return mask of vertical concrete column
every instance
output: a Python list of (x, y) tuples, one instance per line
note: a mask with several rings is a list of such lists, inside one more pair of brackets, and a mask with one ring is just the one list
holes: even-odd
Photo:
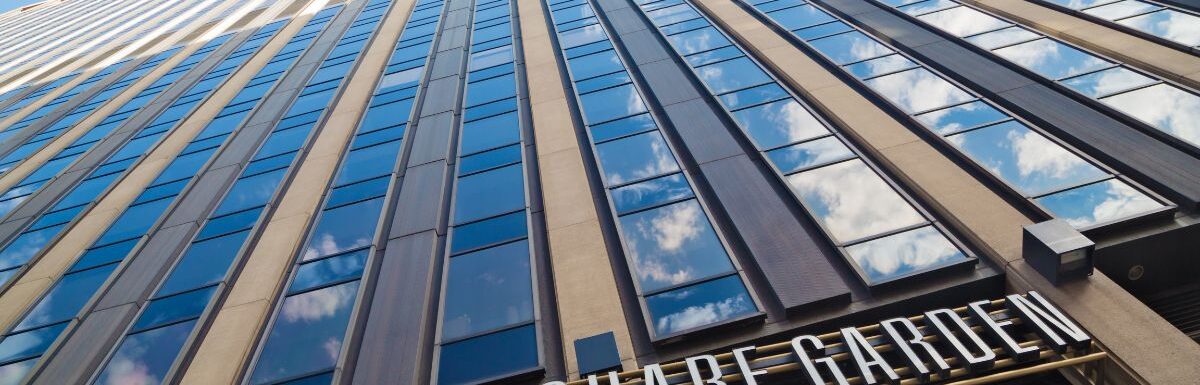
[(975, 5), (1050, 35), (1079, 45), (1194, 88), (1200, 88), (1200, 58), (1196, 52), (1188, 53), (1152, 41), (1118, 29), (1058, 11), (1030, 1), (1002, 0), (960, 0), (964, 3)]
[[(0, 329), (7, 329), (29, 304), (35, 300), (75, 261), (77, 257), (99, 237), (125, 208), (141, 193), (223, 106), (223, 102), (204, 105), (165, 138), (97, 202), (70, 230), (66, 231), (56, 243), (45, 251), (31, 266), (0, 298)], [(255, 20), (255, 24), (266, 24), (275, 14), (286, 7), (283, 3), (259, 15)], [(241, 88), (222, 87), (213, 97), (232, 99)], [(172, 61), (177, 62), (205, 42), (196, 42)], [(162, 65), (157, 71), (168, 71), (174, 64)], [(158, 76), (146, 76), (151, 82)], [(185, 92), (187, 87), (179, 87), (181, 92)], [(253, 33), (247, 31), (245, 38)], [(295, 26), (291, 33), (300, 28)], [(231, 45), (223, 48), (234, 49)], [(247, 77), (254, 75), (252, 71)]]
[(279, 201), (279, 205), (268, 221), (255, 247), (246, 258), (245, 264), (205, 337), (200, 343), (190, 365), (182, 377), (181, 384), (238, 384), (244, 364), (252, 352), (260, 331), (270, 315), (272, 302), (277, 298), (283, 281), (307, 232), (309, 224), (325, 193), (323, 186), (328, 185), (374, 89), (380, 73), (387, 60), (413, 5), (414, 0), (400, 0), (394, 4), (379, 27), (379, 31), (361, 59), (355, 73), (350, 78), (337, 104), (333, 106), (326, 124), (309, 149), (309, 153)]
[(752, 52), (782, 80), (807, 98), (813, 106), (820, 109), (853, 137), (863, 150), (872, 153), (877, 160), (949, 222), (996, 262), (1003, 264), (1020, 258), (1021, 226), (1032, 222), (1024, 214), (908, 128), (753, 16), (730, 0), (694, 0), (695, 4)]
[(635, 354), (616, 281), (609, 257), (611, 248), (621, 246), (606, 244), (601, 228), (595, 200), (605, 198), (592, 195), (577, 133), (583, 129), (576, 126), (567, 100), (568, 94), (548, 29), (546, 12), (542, 0), (520, 2), (519, 13), (534, 137), (537, 148), (537, 161), (541, 183), (547, 232), (564, 356), (568, 378), (579, 378), (579, 369), (574, 348), (575, 340), (607, 332), (614, 333), (623, 369), (628, 370), (636, 368)]

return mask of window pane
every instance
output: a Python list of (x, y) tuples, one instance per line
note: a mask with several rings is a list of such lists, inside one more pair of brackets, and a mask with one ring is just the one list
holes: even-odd
[(517, 212), (481, 221), (454, 227), (452, 234), (451, 255), (464, 251), (520, 238), (527, 236), (526, 211)]
[(335, 254), (350, 249), (366, 246), (372, 243), (379, 215), (383, 205), (383, 198), (378, 198), (324, 211), (303, 253), (302, 260), (309, 260), (327, 255)]
[(1106, 173), (1055, 143), (1014, 120), (947, 137), (948, 141), (991, 171), (1026, 195), (1038, 195), (1045, 192), (1075, 185), (1104, 176)]
[(461, 139), (462, 153), (468, 154), (520, 141), (519, 119), (516, 111), (492, 117), (468, 122), (463, 125)]
[(154, 300), (149, 303), (132, 328), (134, 330), (142, 329), (192, 317), (198, 317), (204, 310), (215, 291), (216, 286)]
[(957, 2), (948, 0), (927, 0), (899, 7), (897, 8), (899, 9), (907, 14), (915, 16), (953, 7), (960, 5)]
[(109, 263), (121, 260), (139, 243), (138, 239), (131, 240), (87, 250), (72, 267), (69, 271), (76, 271)]
[(738, 275), (734, 275), (692, 286), (685, 287), (646, 298), (646, 306), (654, 325), (655, 334), (661, 336), (699, 327), (751, 314), (758, 311)]
[(171, 275), (158, 291), (157, 295), (163, 295), (192, 289), (222, 281), (248, 234), (248, 230), (191, 244), (179, 263), (172, 271)]
[(21, 361), (0, 366), (0, 379), (10, 380), (12, 384), (18, 384), (28, 373), (39, 360), (37, 357), (23, 361)]
[(515, 76), (512, 74), (507, 75), (471, 83), (467, 86), (466, 106), (473, 106), (514, 96), (516, 92)]
[(161, 199), (134, 206), (129, 207), (96, 242), (96, 244), (105, 244), (116, 241), (142, 236), (151, 228), (160, 216), (175, 199)]
[(978, 101), (933, 111), (914, 116), (917, 120), (927, 125), (938, 133), (944, 135), (1008, 118), (1008, 116), (984, 102)]
[(255, 368), (250, 378), (250, 384), (261, 384), (334, 366), (340, 353), (348, 321), (358, 289), (359, 280), (289, 297), (284, 300)]
[(748, 106), (789, 97), (789, 94), (775, 83), (772, 83), (718, 96), (727, 109), (733, 110)]
[(1064, 80), (1063, 84), (1085, 95), (1092, 97), (1102, 96), (1134, 87), (1154, 83), (1155, 80), (1122, 67), (1117, 67)]
[(1082, 12), (1108, 20), (1112, 20), (1149, 12), (1161, 8), (1161, 7), (1140, 1), (1131, 1), (1127, 0), (1083, 10)]
[(59, 225), (43, 229), (24, 233), (19, 236), (0, 252), (0, 269), (10, 268), (23, 265), (40, 252), (53, 237), (57, 236), (64, 225)]
[(860, 160), (851, 160), (791, 175), (786, 179), (806, 206), (825, 227), (836, 241), (844, 242), (924, 222), (924, 218), (911, 207), (901, 196)]
[(730, 59), (744, 55), (742, 51), (736, 46), (726, 46), (726, 47), (705, 51), (690, 55), (685, 57), (689, 65), (696, 67), (716, 62)]
[(922, 67), (906, 71), (870, 79), (865, 81), (868, 86), (907, 112), (919, 112), (962, 102), (973, 99), (971, 95), (931, 72)]
[(1024, 41), (1029, 41), (1037, 38), (1040, 36), (1020, 27), (1014, 26), (999, 30), (981, 34), (967, 38), (967, 41), (986, 49), (991, 49)]
[(1113, 64), (1097, 57), (1074, 48), (1046, 38), (1032, 41), (998, 49), (992, 52), (1047, 78), (1058, 79), (1091, 71), (1106, 67)]
[(223, 199), (220, 205), (213, 215), (221, 215), (232, 212), (266, 204), (275, 192), (286, 173), (287, 169), (281, 169), (272, 172), (261, 174), (238, 180)]
[(654, 25), (659, 26), (676, 23), (682, 21), (698, 18), (701, 17), (692, 7), (686, 4), (681, 4), (646, 12), (647, 16), (650, 18)]
[(595, 76), (624, 70), (624, 67), (619, 58), (613, 50), (608, 50), (592, 54), (571, 59), (567, 63), (573, 79), (580, 80), (590, 78)]
[(455, 192), (454, 215), (454, 223), (461, 223), (519, 209), (525, 206), (525, 195), (522, 165), (517, 164), (482, 173), (460, 178)]
[(1190, 29), (1200, 24), (1200, 17), (1173, 10), (1169, 9), (1125, 19), (1116, 22), (1141, 31), (1189, 46), (1195, 46), (1200, 45), (1200, 34)]
[(625, 216), (619, 219), (634, 273), (643, 293), (733, 270), (728, 256), (710, 224), (706, 215), (697, 201), (689, 200)]
[(843, 22), (839, 21), (826, 23), (792, 31), (796, 36), (802, 39), (812, 39), (853, 30), (850, 26)]
[(838, 139), (832, 136), (777, 149), (767, 152), (767, 156), (779, 169), (781, 173), (787, 174), (798, 170), (832, 162), (851, 158), (856, 155)]
[(244, 211), (216, 218), (211, 219), (202, 227), (201, 231), (197, 234), (196, 239), (203, 239), (240, 230), (248, 230), (256, 223), (263, 208), (258, 208)]
[(611, 190), (611, 195), (618, 214), (641, 209), (676, 200), (694, 196), (692, 190), (685, 177), (681, 173), (653, 179)]
[(1179, 89), (1166, 83), (1149, 87), (1104, 98), (1100, 100), (1117, 110), (1139, 119), (1158, 129), (1178, 138), (1195, 146), (1200, 146), (1200, 117), (1196, 116), (1196, 111), (1200, 111), (1200, 96)]
[(629, 181), (641, 179), (678, 171), (679, 168), (670, 150), (659, 132), (653, 131), (596, 145), (596, 153), (599, 159), (608, 186), (620, 184)]
[(592, 25), (585, 27), (579, 28), (569, 31), (561, 32), (558, 37), (562, 48), (567, 49), (585, 44), (607, 39), (606, 35), (603, 31), (602, 27), (598, 25)]
[(575, 86), (577, 92), (581, 94), (595, 91), (600, 89), (607, 88), (632, 82), (632, 80), (622, 68), (618, 68), (619, 72), (612, 73), (595, 77), (585, 80), (577, 82)]
[(742, 57), (696, 68), (696, 72), (701, 81), (709, 87), (713, 93), (718, 94), (765, 83), (772, 82), (771, 78), (747, 57)]
[(197, 321), (189, 321), (127, 336), (97, 379), (96, 385), (141, 384), (159, 384), (163, 382), (174, 361), (178, 355)]
[(1009, 25), (1009, 23), (971, 8), (962, 6), (919, 16), (918, 18), (955, 36), (961, 37), (995, 29)]
[(452, 385), (465, 384), (536, 367), (539, 363), (536, 333), (533, 324), (442, 346), (437, 377), (437, 385)]
[(1137, 215), (1164, 206), (1121, 181), (1111, 179), (1106, 181), (1088, 185), (1038, 198), (1037, 202), (1059, 218), (1064, 220), (1076, 227), (1084, 227), (1098, 223), (1112, 221)]
[(710, 50), (716, 48), (727, 46), (731, 44), (722, 34), (712, 27), (699, 29), (666, 37), (681, 55), (689, 55), (697, 52)]
[(850, 246), (845, 249), (865, 274), (870, 283), (876, 283), (908, 274), (934, 268), (966, 259), (965, 255), (937, 230), (931, 226), (927, 226)]
[(297, 269), (296, 275), (289, 288), (288, 292), (296, 292), (332, 283), (344, 279), (359, 277), (364, 269), (369, 250), (361, 250), (304, 264)]
[(459, 158), (459, 175), (472, 173), (521, 161), (521, 146), (517, 144)]
[(529, 261), (529, 244), (525, 241), (520, 241), (450, 258), (448, 269), (443, 326), (443, 338), (451, 339), (531, 320), (533, 316), (531, 269)]
[(864, 78), (900, 71), (906, 69), (917, 67), (918, 65), (899, 54), (893, 54), (845, 66), (844, 68), (858, 78)]
[(640, 96), (632, 85), (626, 85), (586, 94), (580, 96), (583, 106), (584, 116), (589, 124), (593, 124), (648, 111)]
[(335, 185), (342, 185), (391, 173), (398, 153), (401, 148), (401, 140), (395, 141), (352, 151), (346, 158), (341, 168)]
[[(59, 336), (62, 331), (70, 324), (68, 323), (61, 323), (56, 325), (37, 329), (5, 337), (0, 343), (0, 362), (42, 354)], [(0, 381), (6, 377), (0, 376)]]
[(592, 137), (594, 142), (601, 142), (618, 137), (658, 129), (653, 119), (649, 114), (641, 114), (630, 117), (612, 121), (598, 125), (591, 126)]
[(877, 42), (873, 39), (860, 32), (855, 31), (809, 41), (809, 44), (838, 64), (844, 64), (881, 56), (893, 53), (891, 49)]
[(818, 9), (811, 5), (806, 4), (800, 6), (772, 12), (768, 14), (772, 19), (788, 30), (792, 30), (812, 26), (818, 24), (834, 21), (834, 18), (822, 10)]
[(795, 100), (789, 99), (737, 111), (733, 113), (734, 118), (741, 127), (745, 129), (761, 149), (771, 148), (828, 134), (828, 130), (805, 108)]
[(45, 295), (14, 330), (23, 330), (60, 321), (68, 320), (76, 315), (115, 269), (118, 265), (115, 264), (66, 275)]
[(333, 207), (374, 197), (382, 196), (386, 193), (389, 183), (393, 179), (389, 176), (385, 176), (348, 185), (344, 185), (331, 190), (326, 201), (327, 205)]

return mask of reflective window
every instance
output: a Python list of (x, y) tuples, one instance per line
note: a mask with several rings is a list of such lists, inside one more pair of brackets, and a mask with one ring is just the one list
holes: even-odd
[(56, 322), (67, 320), (75, 316), (96, 291), (116, 268), (116, 264), (105, 266), (66, 275), (52, 288), (47, 293), (13, 330), (24, 330)]
[(1021, 27), (1014, 26), (973, 36), (966, 39), (967, 41), (987, 49), (992, 49), (1038, 38), (1040, 36)]
[(633, 270), (643, 292), (655, 290), (734, 270), (731, 263), (699, 203), (695, 199), (621, 217), (620, 222), (627, 250), (633, 263)]
[(1200, 111), (1200, 96), (1187, 92), (1166, 84), (1160, 84), (1103, 98), (1101, 101), (1119, 111), (1141, 120), (1149, 125), (1195, 146), (1200, 146), (1200, 118), (1193, 117), (1194, 111)]
[(5, 362), (21, 358), (25, 358), (40, 355), (57, 339), (60, 334), (68, 325), (68, 323), (60, 323), (55, 325), (36, 329), (21, 333), (8, 336), (3, 339), (0, 343), (0, 362)]
[(582, 79), (591, 78), (598, 75), (606, 74), (618, 71), (623, 71), (624, 67), (614, 50), (608, 50), (572, 59), (569, 63), (569, 68), (576, 79)]
[[(359, 285), (358, 280), (292, 296), (284, 299), (250, 379), (251, 384), (262, 384), (334, 366), (342, 348), (342, 343)], [(320, 349), (312, 349), (308, 347), (323, 347)]]
[(213, 215), (221, 215), (265, 204), (275, 192), (285, 175), (287, 170), (282, 169), (271, 172), (260, 174), (237, 180), (220, 204)]
[(683, 174), (674, 174), (612, 189), (611, 194), (616, 210), (619, 214), (642, 209), (694, 196), (690, 186)]
[(1188, 28), (1200, 25), (1200, 16), (1190, 14), (1170, 9), (1166, 9), (1144, 15), (1136, 16), (1117, 21), (1117, 23), (1188, 46), (1200, 46), (1200, 33)]
[(288, 290), (291, 293), (300, 292), (331, 283), (359, 277), (364, 269), (369, 250), (361, 250), (306, 263), (299, 267)]
[(603, 142), (615, 138), (657, 129), (657, 125), (649, 114), (641, 114), (630, 117), (591, 126), (591, 135), (594, 142)]
[(919, 16), (918, 18), (955, 36), (962, 37), (982, 32), (994, 30), (1009, 25), (1009, 23), (971, 8), (961, 6)]
[(140, 239), (134, 239), (87, 250), (83, 254), (70, 269), (71, 272), (85, 269), (121, 260), (140, 242)]
[(106, 385), (129, 384), (131, 379), (137, 379), (140, 383), (151, 384), (162, 383), (197, 321), (193, 320), (127, 336), (117, 349), (110, 361), (100, 374), (96, 383)]
[(898, 7), (897, 8), (908, 14), (916, 16), (919, 15), (958, 6), (958, 3), (948, 0), (930, 0), (926, 1), (922, 1)]
[(827, 56), (837, 64), (843, 64), (860, 61), (889, 54), (893, 51), (860, 32), (855, 31), (808, 41), (810, 45)]
[(977, 101), (915, 115), (917, 120), (933, 129), (940, 134), (948, 134), (1006, 119), (1008, 116), (984, 102)]
[(1014, 120), (947, 137), (950, 143), (957, 147), (1026, 195), (1035, 195), (1103, 177), (1107, 174), (1086, 161)]
[(923, 68), (918, 68), (875, 78), (864, 81), (868, 86), (907, 112), (913, 113), (951, 105), (973, 99), (973, 96), (960, 89), (956, 86)]
[(846, 247), (846, 250), (854, 261), (867, 276), (871, 282), (882, 282), (939, 266), (966, 260), (966, 256), (931, 225)]
[(918, 213), (873, 171), (860, 160), (851, 160), (788, 176), (788, 182), (813, 214), (821, 223), (836, 241), (845, 242), (923, 222), (924, 218)]
[(648, 111), (640, 96), (631, 84), (607, 89), (579, 96), (583, 103), (584, 116), (589, 123), (598, 123)]
[(844, 68), (852, 74), (859, 78), (866, 78), (900, 71), (911, 68), (917, 67), (917, 64), (898, 54), (892, 54), (876, 58), (845, 66)]
[(455, 192), (454, 215), (454, 223), (461, 223), (515, 210), (525, 206), (524, 180), (522, 176), (522, 166), (518, 164), (486, 172), (459, 178), (457, 188)]
[(219, 282), (226, 275), (228, 269), (248, 235), (248, 230), (237, 233), (193, 243), (189, 247), (162, 287), (157, 291), (160, 295), (173, 293)]
[(992, 52), (1034, 72), (1051, 79), (1058, 79), (1108, 67), (1113, 64), (1090, 54), (1050, 39), (1040, 39), (998, 49)]
[(735, 92), (727, 93), (719, 96), (720, 99), (727, 108), (734, 110), (763, 103), (791, 97), (790, 95), (775, 83), (771, 83)]
[(443, 338), (451, 339), (532, 320), (533, 316), (533, 298), (528, 241), (519, 241), (483, 250), (451, 257), (449, 262), (442, 330)]
[(330, 209), (322, 212), (318, 222), (303, 253), (302, 260), (308, 260), (372, 244), (377, 221), (383, 204), (383, 199), (379, 198)]
[(780, 172), (787, 174), (793, 172), (855, 157), (855, 154), (835, 137), (824, 138), (801, 143), (766, 152), (769, 159), (779, 168)]
[(1046, 196), (1036, 199), (1039, 203), (1057, 217), (1065, 220), (1076, 227), (1084, 227), (1096, 224), (1114, 221), (1137, 215), (1163, 207), (1163, 205), (1121, 181), (1111, 179), (1102, 182), (1088, 185)]
[(789, 99), (749, 108), (733, 112), (733, 117), (742, 128), (746, 130), (751, 137), (760, 148), (771, 148), (828, 134), (828, 130), (806, 109), (794, 99)]
[(659, 335), (667, 335), (695, 328), (707, 324), (729, 320), (755, 313), (757, 309), (741, 281), (735, 275), (647, 297), (646, 303), (655, 331)]
[(462, 157), (459, 162), (459, 174), (462, 175), (478, 172), (505, 165), (521, 162), (522, 148), (520, 144), (515, 144), (508, 146), (484, 152)]
[(669, 36), (667, 38), (672, 44), (681, 47), (680, 50), (683, 55), (687, 55), (699, 52), (730, 45), (730, 42), (719, 32), (714, 28), (709, 27)]
[(749, 59), (742, 57), (695, 68), (699, 77), (714, 93), (723, 93), (765, 83), (772, 82), (771, 78)]
[[(437, 383), (446, 385), (455, 384), (465, 384), (510, 373), (520, 369), (538, 366), (538, 351), (536, 334), (533, 324), (442, 346), (440, 362), (437, 372)], [(495, 354), (501, 350), (505, 354)], [(485, 356), (489, 359), (478, 359)]]
[(1160, 9), (1160, 7), (1140, 1), (1132, 1), (1126, 0), (1095, 7), (1084, 10), (1083, 12), (1101, 18), (1111, 20), (1137, 15)]
[(807, 27), (829, 22), (835, 19), (822, 11), (817, 9), (811, 5), (806, 4), (801, 6), (770, 12), (769, 14), (772, 19), (777, 20), (780, 25), (790, 30)]
[(607, 185), (615, 185), (627, 182), (678, 171), (679, 167), (666, 143), (658, 132), (648, 132), (596, 145), (596, 154), (599, 159)]
[(1063, 80), (1063, 84), (1085, 95), (1092, 97), (1099, 97), (1156, 82), (1155, 80), (1122, 67), (1116, 67)]
[(184, 293), (168, 297), (152, 300), (146, 307), (133, 326), (133, 330), (138, 330), (162, 325), (180, 320), (199, 316), (204, 310), (209, 300), (215, 292), (215, 286), (203, 289)]
[(395, 141), (352, 151), (346, 156), (340, 173), (335, 181), (335, 185), (342, 185), (375, 177), (386, 174), (391, 173), (395, 157), (399, 152), (402, 146), (402, 141)]

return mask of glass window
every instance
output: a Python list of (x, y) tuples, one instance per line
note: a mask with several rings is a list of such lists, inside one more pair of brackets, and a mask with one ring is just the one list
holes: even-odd
[(533, 299), (531, 269), (529, 258), (529, 244), (525, 241), (519, 241), (450, 258), (448, 269), (442, 330), (443, 338), (452, 339), (523, 322), (533, 320)]
[(697, 67), (708, 64), (743, 56), (743, 52), (736, 46), (727, 46), (725, 47), (701, 52), (689, 55), (685, 57), (688, 63), (693, 67)]
[(841, 243), (924, 222), (924, 218), (917, 212), (889, 185), (864, 163), (860, 160), (851, 160), (791, 175), (786, 179), (806, 206), (834, 239)]
[(222, 215), (252, 207), (266, 204), (274, 194), (286, 173), (286, 168), (270, 172), (239, 179), (226, 195), (213, 215)]
[(579, 96), (581, 98), (585, 117), (589, 124), (598, 123), (648, 111), (638, 93), (632, 85), (628, 85), (607, 89)]
[(303, 252), (302, 260), (309, 260), (372, 244), (379, 215), (383, 205), (383, 198), (378, 198), (324, 211), (312, 234), (308, 244)]
[(625, 244), (632, 262), (632, 269), (642, 292), (648, 292), (734, 270), (729, 258), (709, 222), (706, 214), (696, 200), (690, 200), (624, 216), (619, 219)]
[(742, 108), (748, 106), (790, 97), (789, 94), (775, 83), (771, 83), (735, 92), (720, 95), (719, 98), (726, 107), (731, 110)]
[(1098, 97), (1136, 87), (1150, 84), (1157, 81), (1122, 67), (1115, 67), (1109, 69), (1064, 80), (1063, 84), (1085, 95), (1092, 97)]
[(459, 178), (455, 192), (454, 215), (454, 223), (461, 223), (519, 209), (525, 207), (525, 200), (524, 181), (522, 173), (522, 165), (517, 164), (486, 172)]
[(944, 135), (990, 123), (996, 122), (1008, 118), (1008, 116), (983, 101), (972, 102), (929, 112), (914, 116), (917, 120), (925, 124), (938, 133)]
[(1149, 12), (1155, 10), (1160, 9), (1161, 7), (1140, 1), (1134, 1), (1126, 0), (1095, 7), (1084, 10), (1082, 12), (1108, 20), (1113, 20)]
[(404, 123), (408, 121), (414, 99), (410, 99), (412, 98), (392, 103), (372, 106), (365, 115), (359, 129), (362, 131), (371, 131)]
[(69, 272), (77, 271), (121, 260), (125, 258), (128, 254), (138, 243), (140, 239), (135, 239), (87, 250), (83, 254), (70, 269)]
[(801, 6), (770, 12), (768, 14), (773, 20), (783, 27), (789, 30), (793, 30), (830, 22), (836, 19), (825, 12), (809, 4), (801, 5)]
[(620, 184), (630, 181), (676, 172), (679, 168), (669, 148), (659, 132), (655, 131), (636, 135), (596, 145), (596, 154), (599, 160), (608, 186)]
[(505, 46), (471, 54), (469, 71), (474, 71), (479, 69), (492, 67), (501, 64), (513, 62), (514, 58), (511, 44)]
[(1038, 74), (1051, 79), (1058, 79), (1096, 70), (1113, 65), (1111, 63), (1092, 55), (1056, 41), (1046, 38), (997, 49), (993, 51), (998, 55), (1007, 59)]
[(365, 249), (341, 255), (327, 258), (307, 263), (300, 266), (289, 288), (289, 293), (295, 293), (346, 279), (360, 277), (365, 266), (365, 262), (371, 250)]
[(1200, 110), (1200, 96), (1182, 90), (1164, 83), (1148, 87), (1103, 98), (1101, 101), (1117, 110), (1139, 119), (1154, 127), (1178, 138), (1195, 146), (1200, 146), (1200, 118), (1195, 118), (1195, 112)]
[(624, 67), (619, 58), (613, 50), (609, 50), (571, 59), (567, 63), (572, 75), (573, 79), (585, 79), (604, 74), (620, 71), (624, 72)]
[(457, 254), (462, 252), (516, 239), (526, 237), (527, 233), (526, 212), (520, 211), (464, 225), (457, 226), (452, 230), (451, 254)]
[(115, 352), (111, 360), (104, 368), (97, 380), (97, 384), (128, 384), (135, 380), (137, 383), (154, 384), (162, 383), (196, 323), (194, 320), (127, 336)]
[(64, 224), (69, 222), (77, 216), (86, 206), (75, 206), (77, 207), (52, 212), (48, 212), (42, 215), (37, 221), (30, 225), (30, 229), (39, 229), (53, 225)]
[(873, 78), (863, 82), (871, 88), (904, 110), (910, 113), (923, 111), (967, 101), (975, 98), (946, 80), (923, 68), (916, 68), (911, 70)]
[(157, 295), (164, 295), (192, 289), (222, 281), (248, 235), (248, 230), (237, 233), (192, 243), (187, 250), (162, 287), (158, 290)]
[(63, 225), (59, 225), (23, 233), (14, 240), (0, 252), (0, 269), (3, 269), (23, 265), (40, 252), (53, 238), (57, 236)]
[[(4, 362), (20, 358), (24, 358), (32, 356), (40, 355), (57, 339), (60, 334), (70, 323), (64, 323), (54, 325), (8, 336), (3, 339), (0, 343), (0, 362)], [(0, 370), (0, 374), (5, 373)]]
[(489, 102), (516, 96), (516, 86), (514, 74), (507, 75), (479, 81), (468, 84), (465, 106), (473, 106)]
[(517, 110), (516, 100), (514, 97), (473, 107), (465, 109), (463, 120), (467, 122)]
[(79, 184), (69, 193), (53, 207), (60, 208), (75, 206), (85, 204), (91, 202), (103, 192), (119, 176), (115, 174), (88, 179)]
[(708, 27), (669, 36), (666, 37), (681, 55), (688, 55), (721, 47), (727, 46), (732, 44), (718, 31), (712, 27)]
[(1075, 188), (1038, 198), (1036, 201), (1056, 217), (1064, 220), (1076, 227), (1084, 227), (1100, 223), (1114, 221), (1138, 215), (1162, 207), (1163, 205), (1123, 182), (1115, 179), (1110, 179), (1105, 181)]
[(893, 53), (894, 51), (862, 33), (854, 31), (808, 41), (811, 46), (824, 54), (837, 64), (843, 64), (860, 61)]
[[(556, 23), (562, 24), (561, 23), (580, 19), (593, 16), (595, 15), (590, 5), (586, 4), (562, 8), (558, 8), (553, 11), (553, 17)], [(501, 9), (507, 9), (503, 7), (498, 7)]]
[(213, 236), (226, 234), (240, 230), (248, 230), (254, 225), (263, 209), (262, 207), (254, 209), (248, 210), (210, 219), (203, 227), (196, 237), (196, 239), (206, 239)]
[(909, 4), (897, 8), (907, 14), (915, 16), (936, 11), (953, 7), (960, 5), (959, 3), (949, 0), (930, 0)]
[(740, 126), (748, 132), (750, 136), (757, 144), (760, 149), (771, 148), (828, 134), (828, 130), (806, 109), (793, 99), (790, 98), (776, 102), (740, 110), (732, 113), (734, 118)]
[(106, 266), (65, 275), (47, 293), (13, 330), (22, 330), (70, 319), (76, 315), (91, 298), (115, 269), (118, 265), (113, 264)]
[(657, 178), (613, 189), (611, 193), (615, 208), (619, 214), (642, 209), (669, 202), (694, 196), (691, 188), (683, 174), (676, 174)]
[(845, 66), (844, 68), (853, 75), (861, 79), (917, 67), (919, 66), (898, 53), (885, 56)]
[(715, 280), (654, 295), (646, 298), (646, 304), (656, 335), (663, 336), (756, 313), (757, 308), (738, 276), (734, 275)]
[(342, 343), (360, 282), (354, 281), (285, 298), (250, 378), (250, 383), (258, 385), (334, 366), (342, 348)]
[(965, 40), (986, 49), (992, 49), (1038, 38), (1041, 36), (1020, 27), (1014, 26), (994, 31), (985, 33), (970, 37)]
[(605, 50), (613, 49), (612, 45), (608, 40), (605, 39), (596, 41), (572, 48), (566, 48), (564, 56), (568, 59), (573, 59), (577, 57)]
[(521, 161), (522, 152), (519, 144), (512, 145), (472, 155), (462, 157), (459, 161), (459, 176)]
[(302, 146), (310, 131), (302, 127), (297, 127), (271, 133), (267, 139), (256, 153), (256, 158), (261, 158), (298, 150)]
[(216, 286), (153, 300), (146, 305), (146, 309), (138, 318), (131, 329), (140, 330), (198, 316), (203, 312), (215, 292)]
[(331, 190), (326, 201), (327, 206), (333, 207), (374, 197), (381, 196), (385, 194), (391, 179), (390, 175), (380, 177), (352, 184), (340, 186)]
[(400, 150), (402, 141), (399, 140), (352, 151), (346, 156), (334, 185), (342, 185), (391, 173), (398, 153)]
[(997, 29), (1009, 25), (1009, 23), (969, 7), (961, 6), (919, 16), (917, 18), (958, 37), (962, 37), (978, 33)]
[(14, 378), (18, 380), (23, 379), (39, 360), (38, 357), (26, 360), (12, 363), (0, 366), (0, 375), (2, 375), (6, 378)]
[(1116, 22), (1147, 33), (1180, 43), (1187, 46), (1195, 46), (1200, 45), (1200, 33), (1190, 32), (1189, 28), (1200, 24), (1200, 16), (1185, 13), (1169, 9), (1165, 9), (1149, 14), (1131, 17)]
[(641, 114), (630, 117), (612, 121), (590, 127), (592, 137), (594, 142), (601, 142), (623, 136), (658, 129), (653, 119), (649, 114)]
[(700, 18), (694, 19), (664, 26), (663, 25), (660, 29), (664, 35), (669, 35), (689, 31), (694, 29), (701, 28), (711, 25), (706, 19)]
[(772, 82), (772, 79), (748, 58), (743, 57), (695, 68), (697, 74), (701, 81), (707, 85), (716, 95), (765, 83)]
[(145, 235), (171, 203), (174, 199), (162, 199), (129, 207), (108, 229), (95, 244), (105, 244), (116, 241), (139, 237)]
[(865, 275), (869, 283), (877, 283), (910, 274), (965, 260), (966, 256), (943, 235), (931, 225), (846, 247), (847, 252)]
[(779, 168), (780, 172), (787, 174), (800, 170), (852, 158), (856, 155), (838, 139), (831, 136), (825, 138), (809, 141), (773, 150), (766, 153), (767, 157)]
[(179, 156), (172, 161), (170, 165), (163, 170), (155, 180), (155, 184), (167, 181), (173, 181), (194, 176), (197, 172), (209, 159), (211, 152), (207, 151), (203, 151)]
[[(441, 347), (437, 381), (438, 385), (454, 385), (470, 383), (535, 367), (539, 364), (536, 331), (533, 325), (525, 326), (453, 343)], [(505, 352), (497, 355), (496, 352)]]
[(567, 31), (560, 32), (558, 36), (561, 45), (564, 49), (608, 39), (600, 25), (592, 25)]

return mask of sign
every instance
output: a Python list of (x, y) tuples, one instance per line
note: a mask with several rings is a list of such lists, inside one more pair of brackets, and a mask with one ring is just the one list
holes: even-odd
[[(1037, 292), (1032, 291), (1025, 295), (1013, 294), (1002, 300), (973, 302), (960, 309), (934, 309), (913, 317), (888, 319), (866, 327), (849, 327), (822, 336), (800, 335), (785, 343), (762, 347), (744, 346), (719, 355), (697, 355), (676, 363), (647, 365), (640, 370), (624, 373), (611, 372), (604, 376), (590, 375), (588, 379), (571, 382), (553, 381), (543, 385), (617, 385), (624, 381), (639, 379), (646, 385), (689, 383), (697, 385), (724, 385), (735, 382), (751, 385), (768, 385), (772, 378), (786, 377), (788, 384), (800, 379), (802, 383), (848, 385), (853, 377), (860, 377), (864, 384), (890, 383), (910, 378), (923, 382), (977, 374), (993, 369), (1000, 361), (1006, 366), (1025, 364), (1056, 354), (1086, 351), (1093, 341), (1089, 335)], [(1036, 340), (1025, 337), (1036, 334)]]

